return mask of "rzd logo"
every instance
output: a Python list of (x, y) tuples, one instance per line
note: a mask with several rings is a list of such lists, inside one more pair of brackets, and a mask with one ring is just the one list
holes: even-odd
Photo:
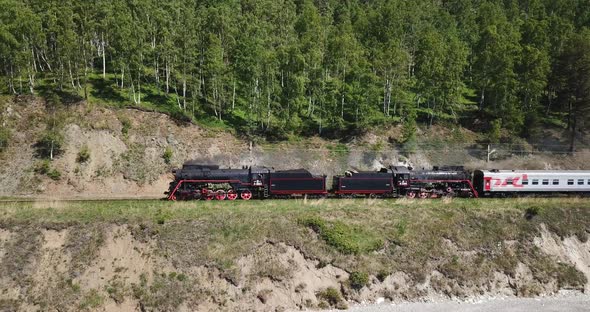
[[(510, 185), (514, 187), (519, 188), (524, 187), (522, 183), (522, 180), (528, 180), (527, 174), (525, 174), (521, 176), (523, 177), (518, 177), (498, 178), (492, 178), (493, 183), (494, 187), (506, 187)], [(511, 181), (511, 183), (507, 182)]]

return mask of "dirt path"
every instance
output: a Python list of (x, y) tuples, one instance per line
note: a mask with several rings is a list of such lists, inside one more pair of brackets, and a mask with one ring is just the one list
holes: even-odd
[(561, 294), (555, 297), (533, 298), (497, 298), (477, 300), (466, 302), (457, 302), (453, 301), (420, 303), (407, 303), (393, 304), (389, 303), (361, 306), (354, 306), (348, 311), (355, 312), (456, 312), (494, 312), (498, 311), (511, 312), (531, 311), (540, 312), (586, 312), (590, 311), (590, 294), (571, 293), (569, 294)]

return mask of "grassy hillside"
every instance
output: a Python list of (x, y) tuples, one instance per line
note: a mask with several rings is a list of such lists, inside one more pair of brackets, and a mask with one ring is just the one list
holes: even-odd
[[(589, 251), (590, 215), (588, 199), (569, 198), (565, 199), (472, 200), (419, 201), (403, 200), (309, 200), (226, 202), (94, 201), (0, 202), (1, 266), (6, 275), (1, 276), (0, 307), (37, 306), (43, 308), (76, 307), (94, 309), (101, 307), (143, 306), (149, 309), (260, 309), (345, 306), (345, 301), (372, 300), (379, 296), (393, 300), (410, 300), (435, 296), (462, 297), (480, 295), (484, 293), (527, 296), (551, 293), (563, 288), (583, 289), (588, 282), (588, 263), (578, 261)], [(58, 298), (50, 295), (65, 285), (70, 293)], [(579, 259), (571, 256), (574, 252), (582, 255)]]

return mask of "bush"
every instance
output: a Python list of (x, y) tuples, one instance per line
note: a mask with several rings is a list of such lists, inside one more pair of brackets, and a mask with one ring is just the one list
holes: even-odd
[(188, 112), (181, 110), (172, 110), (174, 111), (170, 112), (170, 118), (180, 123), (190, 123), (192, 120), (192, 118)]
[(46, 175), (51, 170), (50, 166), (50, 162), (47, 160), (45, 160), (40, 162), (36, 165), (34, 170), (36, 173)]
[(85, 144), (80, 150), (78, 153), (77, 158), (77, 162), (79, 163), (83, 163), (87, 162), (90, 158), (90, 152), (87, 146)]
[(129, 131), (131, 128), (132, 127), (131, 122), (128, 118), (124, 117), (119, 117), (119, 119), (122, 125), (121, 132), (125, 137), (127, 136)]
[(409, 108), (406, 114), (402, 129), (402, 134), (401, 143), (409, 143), (414, 141), (415, 140), (415, 136), (417, 129), (417, 125), (416, 121), (417, 117), (417, 113), (415, 109), (413, 108)]
[(44, 160), (40, 162), (35, 166), (34, 171), (39, 174), (46, 175), (53, 180), (57, 180), (56, 181), (61, 179), (61, 172), (56, 169), (52, 169), (50, 165), (50, 161), (48, 160)]
[(168, 146), (167, 146), (162, 156), (166, 164), (170, 164), (173, 154), (173, 153), (172, 149)]
[(64, 140), (63, 136), (57, 131), (50, 130), (45, 132), (35, 145), (37, 157), (53, 159), (53, 157), (58, 155), (63, 152), (62, 147)]
[(340, 307), (344, 303), (339, 291), (335, 288), (334, 287), (330, 287), (316, 294), (318, 298), (326, 302), (330, 306)]
[(61, 172), (56, 169), (53, 169), (47, 173), (47, 176), (51, 178), (51, 179), (56, 181), (61, 179)]
[(383, 240), (376, 234), (358, 226), (349, 225), (339, 221), (328, 222), (318, 217), (311, 217), (298, 221), (302, 224), (309, 227), (315, 232), (328, 244), (344, 254), (358, 254), (370, 252), (377, 250), (383, 247)]
[(380, 270), (377, 274), (376, 276), (377, 278), (380, 282), (384, 282), (384, 281), (390, 274), (391, 273), (385, 270)]
[(54, 92), (51, 92), (46, 98), (46, 105), (50, 110), (54, 110), (58, 108), (58, 107), (62, 105), (62, 101), (60, 96)]
[(1, 129), (0, 130), (0, 152), (2, 152), (7, 148), (10, 138), (11, 135), (9, 130), (4, 128), (3, 128)]
[(357, 271), (350, 273), (349, 279), (349, 283), (351, 288), (358, 290), (362, 288), (367, 285), (369, 281), (369, 277), (367, 273), (363, 272), (355, 272)]
[(498, 143), (500, 142), (501, 134), (502, 123), (502, 119), (494, 119), (490, 124), (490, 129), (488, 135), (488, 141), (491, 143)]
[(540, 213), (541, 209), (539, 207), (535, 206), (531, 207), (530, 207), (525, 210), (525, 219), (530, 220), (531, 220)]

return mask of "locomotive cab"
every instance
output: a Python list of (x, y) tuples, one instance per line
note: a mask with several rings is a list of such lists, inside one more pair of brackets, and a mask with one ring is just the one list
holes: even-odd
[(394, 182), (397, 187), (404, 188), (409, 186), (410, 180), (410, 171), (407, 167), (403, 166), (391, 166), (391, 169), (393, 173), (394, 181)]

